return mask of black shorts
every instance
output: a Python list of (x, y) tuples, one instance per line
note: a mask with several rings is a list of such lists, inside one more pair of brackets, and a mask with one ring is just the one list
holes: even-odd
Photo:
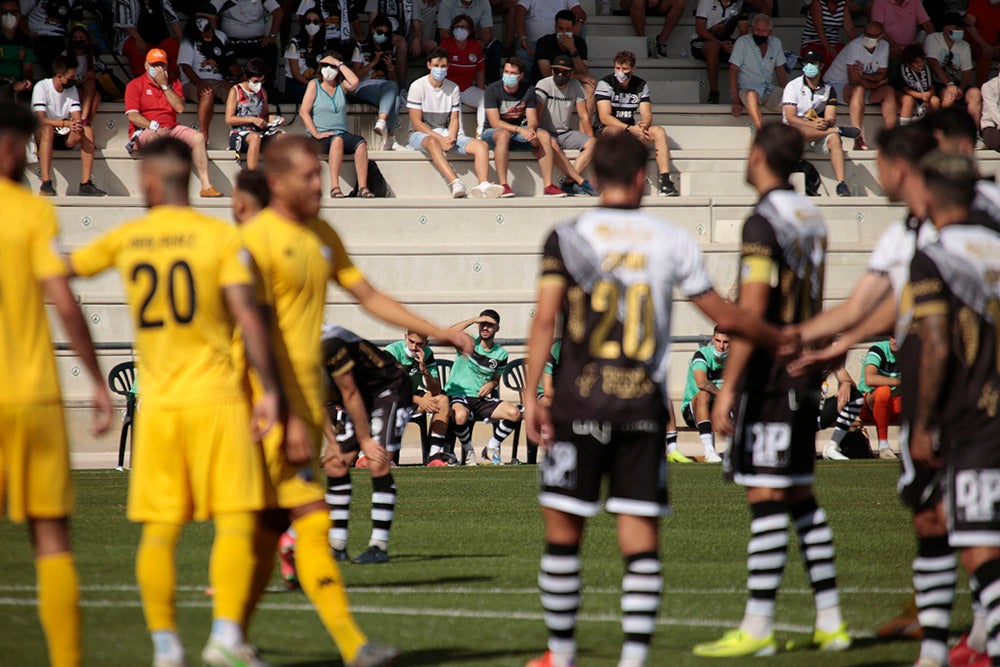
[[(386, 389), (374, 398), (372, 405), (368, 407), (371, 435), (387, 452), (394, 452), (400, 449), (403, 432), (413, 412), (412, 393), (409, 380), (405, 380)], [(332, 404), (326, 404), (328, 413), (337, 433), (336, 438), (342, 452), (347, 453), (358, 451), (360, 445), (355, 433), (354, 426), (346, 410), (340, 409)]]
[(492, 418), (493, 413), (502, 401), (498, 398), (494, 398), (490, 397), (482, 398), (471, 396), (453, 396), (448, 398), (451, 405), (459, 404), (464, 406), (472, 415), (478, 421), (489, 422)]
[[(692, 58), (703, 61), (705, 61), (705, 55), (703, 49), (704, 41), (699, 39), (700, 40), (691, 40), (690, 45), (690, 51)], [(719, 51), (719, 61), (722, 63), (728, 63), (731, 54), (721, 49)]]
[(917, 464), (912, 461), (908, 445), (908, 426), (904, 422), (901, 426), (900, 441), (900, 457), (901, 469), (897, 487), (900, 498), (904, 505), (915, 513), (935, 507), (943, 498), (943, 491), (944, 471)]
[(261, 149), (273, 135), (252, 131), (254, 130), (240, 130), (232, 132), (229, 137), (229, 148), (233, 151), (241, 156), (245, 156), (248, 150), (248, 144), (247, 137), (251, 134), (256, 134), (261, 137)]
[[(682, 410), (682, 417), (689, 428), (696, 429), (697, 427), (697, 422), (692, 410), (691, 403), (688, 403)], [(714, 406), (714, 395), (710, 399), (710, 411), (713, 404)]]
[(663, 451), (663, 433), (667, 424), (659, 418), (645, 421), (623, 422), (580, 421), (555, 426), (555, 442), (547, 448), (545, 457), (539, 466), (540, 500), (541, 506), (584, 517), (595, 516), (601, 509), (599, 498), (602, 479), (606, 474), (609, 478), (609, 492), (605, 507), (611, 513), (652, 517), (667, 516), (670, 512), (668, 497), (666, 463)]
[(944, 499), (948, 522), (949, 542), (955, 548), (980, 546), (1000, 547), (1000, 448), (996, 447), (995, 436), (976, 440), (963, 440), (960, 444), (952, 443), (947, 448), (947, 465), (945, 476)]
[(811, 391), (790, 391), (782, 394), (744, 393), (737, 408), (732, 447), (726, 452), (723, 468), (726, 478), (742, 486), (770, 488), (784, 488), (811, 484), (814, 478), (815, 438), (819, 407), (819, 389)]

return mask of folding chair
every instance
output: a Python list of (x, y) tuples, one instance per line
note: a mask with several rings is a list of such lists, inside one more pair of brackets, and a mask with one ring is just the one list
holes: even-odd
[[(510, 361), (505, 368), (502, 377), (502, 381), (505, 387), (518, 393), (519, 398), (518, 407), (523, 409), (523, 400), (525, 388), (525, 358)], [(537, 444), (526, 438), (527, 456), (527, 463), (534, 465), (537, 461)], [(517, 422), (513, 435), (512, 450), (511, 456), (512, 460), (516, 459), (518, 450), (520, 433), (523, 420)]]
[[(115, 470), (124, 471), (125, 451), (131, 429), (133, 442), (134, 440), (134, 416), (136, 405), (136, 396), (131, 390), (135, 381), (135, 371), (134, 362), (128, 361), (114, 366), (109, 373), (108, 378), (109, 387), (112, 392), (125, 397), (126, 401), (126, 407), (120, 437), (117, 466)], [(131, 449), (129, 459), (131, 462)]]
[[(430, 442), (430, 416), (426, 413), (413, 413), (410, 419), (410, 423), (414, 423), (418, 428), (420, 432), (422, 452), (422, 458), (423, 466), (427, 464), (429, 456)], [(439, 380), (442, 390), (447, 381), (448, 374), (453, 364), (451, 360), (437, 360), (437, 367), (439, 376)], [(426, 389), (422, 377), (420, 387)]]

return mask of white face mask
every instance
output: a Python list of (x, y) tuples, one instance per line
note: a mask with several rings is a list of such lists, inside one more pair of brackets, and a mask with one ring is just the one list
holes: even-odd
[(203, 18), (197, 18), (195, 22), (196, 27), (198, 31), (202, 33), (206, 32), (210, 25), (209, 19)]
[(310, 23), (305, 25), (305, 29), (306, 33), (310, 36), (315, 36), (320, 30), (321, 26), (319, 25)]
[(456, 40), (460, 42), (468, 39), (469, 35), (469, 31), (462, 27), (458, 27), (453, 30), (453, 35)]
[(18, 20), (17, 16), (13, 14), (4, 14), (0, 20), (0, 25), (6, 30), (13, 30), (17, 26)]
[(863, 46), (867, 49), (873, 49), (877, 46), (879, 39), (875, 37), (865, 36), (862, 39)]
[(715, 358), (719, 360), (721, 360), (726, 359), (729, 355), (729, 351), (727, 350), (724, 352), (720, 352), (717, 350), (713, 350)]
[(630, 76), (630, 74), (624, 72), (618, 71), (614, 71), (614, 78), (620, 83), (624, 83)]
[(404, 352), (406, 357), (412, 359), (415, 355), (415, 351), (405, 347)]
[(254, 93), (259, 93), (262, 88), (262, 82), (248, 82), (245, 87), (250, 91)]
[(337, 74), (337, 69), (332, 66), (328, 65), (323, 65), (320, 70), (321, 75), (324, 81), (331, 82), (336, 78)]
[(573, 37), (573, 33), (571, 32), (560, 32), (558, 35), (559, 38), (567, 39), (571, 39)]

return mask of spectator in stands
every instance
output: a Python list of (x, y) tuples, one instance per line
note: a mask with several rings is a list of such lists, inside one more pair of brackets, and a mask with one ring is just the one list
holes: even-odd
[(469, 194), (447, 159), (446, 154), (453, 151), (472, 156), (474, 160), (474, 170), (479, 183), (472, 191), (473, 198), (498, 198), (503, 192), (503, 187), (488, 182), (489, 158), (489, 147), (485, 142), (465, 136), (462, 126), (460, 114), (461, 101), (458, 86), (447, 79), (448, 71), (448, 53), (439, 47), (430, 51), (426, 57), (427, 75), (416, 80), (409, 87), (407, 101), (411, 132), (408, 144), (412, 149), (422, 151), (429, 155), (437, 171), (446, 179), (454, 198), (464, 198)]
[(216, 101), (225, 102), (229, 94), (231, 85), (228, 79), (239, 79), (240, 70), (227, 36), (217, 29), (218, 14), (212, 2), (206, 2), (189, 18), (185, 31), (185, 37), (178, 52), (178, 61), (181, 82), (186, 99), (197, 104), (197, 113), (200, 130), (208, 139)]
[(177, 55), (180, 43), (183, 38), (182, 25), (169, 0), (151, 0), (147, 3), (143, 0), (114, 0), (114, 26), (116, 30), (116, 47), (119, 53), (128, 59), (133, 76), (137, 77), (144, 73), (147, 54), (152, 49), (157, 49), (167, 54), (169, 71), (172, 76), (177, 70)]
[(451, 28), (451, 36), (442, 42), (440, 47), (448, 53), (448, 79), (456, 84), (459, 88), (462, 104), (476, 111), (476, 136), (481, 134), (485, 119), (484, 105), (485, 73), (484, 53), (479, 42), (472, 37), (472, 20), (468, 15), (460, 14), (454, 18)]
[(721, 461), (715, 447), (714, 434), (710, 417), (715, 398), (722, 384), (724, 371), (730, 348), (730, 337), (715, 326), (711, 343), (698, 349), (689, 362), (687, 376), (681, 409), (682, 416), (689, 427), (698, 431), (706, 462), (713, 463)]
[(101, 62), (93, 45), (88, 29), (82, 24), (77, 23), (71, 28), (66, 50), (61, 54), (68, 58), (71, 65), (75, 65), (76, 73), (77, 89), (80, 99), (83, 125), (89, 125), (95, 117), (102, 99), (101, 95), (97, 88), (97, 76), (106, 72), (106, 66)]
[(762, 108), (777, 112), (782, 110), (782, 93), (787, 82), (787, 73), (782, 43), (776, 36), (772, 35), (773, 26), (771, 18), (764, 14), (756, 14), (751, 24), (751, 34), (743, 35), (736, 40), (729, 62), (729, 82), (732, 101), (732, 116), (739, 118), (745, 105), (748, 114), (757, 129), (763, 126)]
[(652, 9), (657, 9), (659, 13), (664, 14), (664, 21), (661, 30), (656, 39), (656, 50), (658, 55), (663, 58), (667, 57), (666, 41), (676, 26), (684, 12), (685, 4), (684, 0), (630, 0), (629, 5), (630, 17), (637, 36), (645, 38), (645, 28), (647, 12)]
[(30, 97), (33, 78), (33, 65), (36, 59), (30, 39), (17, 29), (20, 22), (20, 6), (17, 0), (1, 0), (0, 5), (0, 101), (11, 101), (16, 98), (26, 100)]
[(442, 43), (449, 37), (448, 29), (457, 15), (464, 14), (471, 18), (475, 27), (474, 33), (482, 47), (486, 58), (486, 68), (485, 72), (487, 85), (499, 79), (501, 66), (500, 61), (502, 57), (502, 47), (499, 41), (494, 39), (494, 25), (490, 0), (439, 0), (437, 8), (436, 23), (438, 41)]
[(341, 198), (345, 196), (339, 185), (340, 173), (344, 154), (353, 155), (357, 177), (358, 196), (371, 199), (375, 195), (367, 188), (368, 150), (364, 137), (348, 132), (346, 93), (355, 90), (359, 82), (352, 69), (333, 51), (328, 51), (319, 62), (319, 78), (312, 80), (305, 92), (299, 112), (309, 134), (318, 141), (320, 150), (328, 154), (331, 182), (330, 197)]
[(1000, 60), (1000, 5), (995, 5), (989, 0), (969, 0), (965, 17), (967, 25), (966, 31), (971, 39), (969, 41), (976, 66), (976, 84), (981, 85), (988, 80), (991, 67), (994, 61)]
[(397, 62), (401, 63), (400, 68), (401, 73), (397, 79), (397, 83), (401, 89), (406, 87), (406, 79), (405, 72), (409, 55), (409, 35), (422, 35), (423, 28), (418, 17), (413, 16), (412, 0), (367, 0), (365, 10), (368, 14), (370, 23), (379, 14), (385, 15), (389, 19), (391, 30), (391, 37), (396, 53)]
[(259, 57), (263, 59), (271, 72), (277, 71), (278, 47), (276, 42), (284, 14), (277, 0), (211, 0), (218, 11), (221, 22), (220, 29), (227, 37), (235, 57), (241, 59)]
[(987, 148), (1000, 152), (1000, 74), (985, 83), (981, 90), (983, 102), (983, 107), (980, 124), (982, 137)]
[(225, 122), (231, 129), (229, 140), (229, 148), (240, 156), (246, 156), (246, 165), (249, 170), (256, 170), (262, 146), (271, 135), (267, 133), (271, 119), (267, 92), (263, 88), (267, 73), (266, 65), (262, 59), (254, 58), (246, 63), (242, 70), (242, 80), (230, 88), (226, 101)]
[(816, 50), (824, 55), (824, 67), (829, 68), (835, 57), (845, 46), (841, 33), (845, 33), (850, 41), (857, 36), (846, 0), (810, 0), (805, 17), (805, 25), (802, 33), (800, 54), (804, 55), (807, 51)]
[(146, 72), (127, 83), (125, 94), (125, 114), (129, 121), (129, 139), (127, 150), (133, 155), (145, 145), (159, 137), (170, 136), (185, 142), (191, 148), (194, 167), (201, 182), (200, 196), (210, 198), (223, 196), (211, 184), (208, 173), (208, 160), (205, 136), (189, 127), (178, 124), (177, 117), (184, 109), (185, 103), (181, 81), (169, 78), (167, 53), (159, 49), (150, 49), (146, 56)]
[(352, 95), (361, 101), (378, 107), (378, 116), (373, 130), (376, 135), (385, 137), (382, 149), (387, 150), (393, 148), (399, 108), (399, 87), (393, 79), (398, 64), (395, 46), (390, 39), (391, 27), (388, 18), (383, 15), (379, 15), (370, 23), (368, 39), (359, 43), (354, 52), (351, 65), (360, 82)]
[(897, 350), (895, 336), (890, 336), (889, 340), (877, 342), (871, 346), (862, 361), (862, 371), (858, 387), (865, 397), (865, 404), (861, 414), (862, 421), (874, 422), (877, 430), (879, 458), (894, 459), (898, 457), (891, 451), (888, 439), (888, 431), (891, 424), (898, 423), (901, 413), (900, 377), (896, 357)]
[(47, 73), (52, 73), (51, 65), (54, 58), (65, 50), (70, 24), (83, 18), (83, 2), (79, 0), (21, 0), (25, 31), (32, 41), (38, 65)]
[(437, 362), (427, 338), (415, 332), (406, 331), (403, 339), (389, 344), (384, 350), (392, 355), (407, 374), (411, 382), (412, 389), (414, 414), (431, 415), (429, 456), (432, 457), (445, 451), (449, 415), (449, 401), (447, 395), (443, 394)]
[(529, 82), (536, 83), (542, 79), (551, 76), (551, 65), (557, 56), (564, 55), (572, 60), (574, 69), (574, 77), (581, 85), (586, 95), (588, 115), (592, 117), (596, 110), (594, 95), (598, 81), (588, 72), (588, 49), (585, 39), (572, 31), (577, 18), (568, 10), (561, 10), (555, 16), (555, 32), (541, 37), (536, 44), (534, 61)]
[[(582, 174), (591, 161), (596, 140), (586, 105), (586, 99), (582, 86), (574, 78), (573, 62), (568, 56), (558, 55), (551, 66), (552, 76), (543, 79), (536, 84), (535, 93), (541, 127), (551, 135), (555, 163), (568, 177), (563, 183), (563, 190), (572, 195), (584, 194), (597, 197), (596, 191)], [(563, 150), (578, 150), (578, 155), (573, 164), (569, 161)], [(578, 119), (576, 125), (572, 123), (574, 112)]]
[(721, 63), (727, 63), (735, 45), (734, 34), (742, 35), (747, 33), (747, 16), (743, 9), (744, 0), (699, 0), (695, 15), (695, 31), (690, 42), (691, 56), (705, 62), (708, 75), (709, 91), (707, 102), (711, 104), (718, 104), (720, 100), (718, 88), (718, 74)]
[[(438, 0), (415, 0), (413, 9), (415, 21), (410, 39), (408, 56), (412, 59), (418, 58), (437, 45), (437, 24)], [(416, 30), (418, 24), (420, 29)]]
[(42, 181), (39, 193), (44, 196), (56, 196), (51, 177), (51, 167), (54, 147), (63, 150), (80, 147), (82, 170), (78, 196), (103, 196), (108, 194), (96, 186), (91, 180), (94, 158), (94, 133), (92, 127), (82, 122), (82, 110), (76, 88), (76, 71), (65, 56), (56, 56), (51, 65), (54, 76), (37, 82), (32, 93), (32, 108), (38, 120), (38, 153)]
[[(342, 55), (344, 59), (348, 58), (353, 48), (353, 41), (362, 35), (357, 2), (348, 0), (301, 0), (297, 11), (302, 29), (315, 30), (314, 34), (319, 36), (320, 43), (316, 47), (315, 55), (317, 59), (328, 50), (332, 50)], [(322, 29), (308, 28), (307, 17), (314, 12), (320, 17)], [(301, 29), (298, 38), (300, 45), (314, 42), (311, 35), (307, 32), (304, 40)]]
[(635, 75), (636, 54), (629, 51), (620, 51), (614, 56), (614, 71), (599, 81), (595, 96), (601, 131), (608, 133), (627, 132), (654, 149), (659, 175), (659, 192), (665, 196), (679, 196), (678, 192), (670, 176), (670, 159), (667, 134), (662, 126), (654, 125), (649, 87), (645, 80)]
[(924, 49), (917, 43), (904, 48), (901, 60), (894, 77), (890, 77), (897, 91), (898, 105), (900, 112), (900, 124), (905, 125), (922, 116), (928, 111), (940, 108), (942, 102), (936, 92), (931, 70), (926, 61)]
[(839, 130), (836, 125), (836, 112), (837, 99), (835, 90), (823, 81), (822, 74), (823, 55), (817, 51), (809, 51), (803, 58), (803, 75), (792, 80), (786, 85), (783, 95), (783, 123), (797, 129), (806, 143), (806, 149), (829, 154), (837, 183), (836, 192), (837, 196), (850, 196), (851, 192), (846, 183), (845, 155)]
[(872, 7), (871, 20), (880, 23), (884, 30), (884, 39), (888, 42), (890, 49), (890, 57), (894, 60), (898, 60), (901, 56), (903, 48), (917, 41), (917, 30), (922, 29), (927, 35), (935, 31), (921, 0), (874, 0)]
[(587, 14), (580, 5), (579, 0), (518, 0), (514, 15), (514, 27), (516, 43), (517, 55), (523, 59), (529, 67), (533, 65), (535, 50), (538, 40), (548, 32), (555, 19), (556, 14), (562, 10), (568, 10), (572, 12), (576, 20), (573, 30), (574, 34), (580, 34), (581, 30), (587, 19)]
[[(284, 55), (285, 61), (285, 99), (296, 104), (300, 103), (308, 84), (316, 75), (317, 62), (326, 50), (326, 40), (323, 33), (324, 20), (318, 9), (309, 8), (300, 15), (300, 30), (289, 42)], [(304, 0), (304, 4), (310, 0)]]
[(883, 38), (884, 32), (880, 23), (871, 20), (866, 25), (861, 36), (851, 41), (837, 56), (824, 77), (825, 81), (834, 88), (838, 99), (848, 102), (851, 125), (860, 131), (854, 142), (854, 150), (867, 150), (861, 129), (864, 117), (865, 104), (880, 105), (885, 128), (894, 128), (898, 118), (896, 94), (889, 82), (888, 72), (889, 58), (889, 44)]
[(948, 12), (944, 17), (943, 30), (927, 36), (924, 45), (926, 56), (926, 63), (932, 72), (936, 89), (940, 91), (941, 107), (946, 108), (956, 104), (963, 105), (978, 126), (983, 106), (981, 93), (973, 80), (974, 63), (970, 45), (964, 38), (966, 23), (962, 16), (955, 12)]
[(539, 127), (537, 104), (535, 98), (534, 86), (525, 79), (525, 63), (517, 56), (506, 59), (502, 79), (489, 85), (485, 93), (486, 128), (482, 134), (482, 138), (494, 152), (495, 165), (499, 183), (503, 190), (501, 197), (513, 197), (514, 193), (508, 182), (509, 151), (514, 150), (530, 151), (538, 158), (543, 184), (543, 197), (565, 197), (566, 193), (553, 184), (553, 149), (550, 135)]

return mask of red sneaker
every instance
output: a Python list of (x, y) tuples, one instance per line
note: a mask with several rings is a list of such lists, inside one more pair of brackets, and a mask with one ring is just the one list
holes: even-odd
[(555, 185), (550, 184), (544, 188), (542, 195), (545, 197), (566, 197), (567, 193), (563, 190)]
[(981, 664), (986, 665), (990, 664), (988, 655), (977, 651), (968, 644), (968, 633), (964, 633), (956, 644), (949, 650), (948, 657), (948, 664), (956, 666), (975, 665)]
[[(552, 667), (553, 665), (551, 654), (551, 651), (547, 651), (539, 658), (533, 659), (527, 663), (525, 667)], [(574, 667), (575, 662), (571, 662), (571, 667)]]
[(502, 184), (503, 189), (501, 195), (500, 193), (500, 198), (510, 198), (515, 197), (515, 194), (511, 187), (507, 184)]

